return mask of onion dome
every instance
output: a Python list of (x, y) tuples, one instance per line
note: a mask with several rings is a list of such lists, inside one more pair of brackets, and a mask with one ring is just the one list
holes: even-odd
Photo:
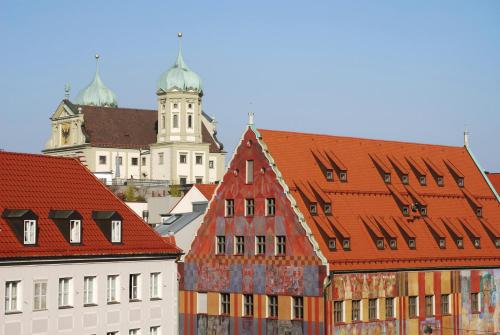
[(99, 75), (99, 71), (98, 66), (99, 55), (97, 54), (95, 55), (96, 61), (96, 70), (94, 78), (92, 82), (85, 88), (79, 92), (75, 100), (75, 104), (107, 107), (118, 107), (117, 99), (115, 95), (102, 81)]
[[(175, 64), (161, 75), (157, 83), (157, 87), (158, 91), (162, 91), (166, 92), (174, 89), (184, 91), (194, 91), (202, 94), (202, 82), (200, 77), (186, 65), (183, 58), (180, 46), (177, 58)], [(180, 39), (183, 35), (179, 32), (178, 36)]]

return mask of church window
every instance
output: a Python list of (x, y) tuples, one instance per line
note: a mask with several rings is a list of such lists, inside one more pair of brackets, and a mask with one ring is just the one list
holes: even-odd
[(188, 125), (188, 128), (192, 128), (192, 115), (188, 115), (188, 123), (187, 121)]
[(133, 157), (132, 159), (131, 157), (131, 165), (133, 166), (137, 166), (138, 164), (138, 159), (137, 157)]
[(180, 154), (179, 158), (179, 162), (182, 164), (186, 164), (187, 162), (187, 155), (185, 154)]
[(179, 115), (175, 114), (173, 116), (173, 128), (179, 128), (178, 120), (178, 116)]
[(158, 153), (158, 163), (159, 165), (163, 165), (164, 163), (164, 153)]
[(201, 155), (196, 155), (195, 160), (196, 164), (198, 165), (202, 165), (203, 163), (203, 156)]
[(209, 162), (209, 168), (212, 169), (214, 168), (214, 162), (215, 161), (211, 160)]
[(99, 164), (103, 165), (106, 164), (106, 159), (107, 157), (102, 155), (100, 156), (99, 157)]

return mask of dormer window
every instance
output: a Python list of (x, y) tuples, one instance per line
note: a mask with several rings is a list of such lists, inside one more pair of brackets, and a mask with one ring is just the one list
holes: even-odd
[(414, 249), (416, 248), (416, 243), (415, 239), (411, 238), (409, 239), (408, 240), (408, 244), (409, 248)]
[(409, 206), (405, 205), (406, 206), (402, 206), (402, 212), (404, 216), (409, 216)]
[(444, 186), (444, 178), (442, 176), (438, 176), (437, 179), (437, 185), (440, 186)]
[(426, 176), (424, 175), (422, 175), (419, 177), (419, 181), (420, 185), (425, 186), (426, 184)]
[(330, 238), (328, 241), (328, 248), (331, 250), (335, 250), (336, 248), (336, 239), (334, 238)]
[(479, 207), (477, 208), (476, 209), (476, 216), (478, 217), (482, 217), (482, 209), (483, 208)]
[(401, 177), (401, 182), (404, 184), (408, 184), (409, 182), (409, 178), (407, 174), (403, 174)]
[(122, 224), (121, 220), (113, 220), (111, 223), (111, 242), (114, 243), (121, 243), (122, 241), (122, 237), (121, 224)]
[(333, 181), (333, 170), (327, 170), (326, 173), (326, 179), (329, 181)]
[(478, 238), (474, 238), (473, 240), (473, 244), (475, 248), (480, 248), (480, 239)]
[(36, 243), (36, 220), (24, 220), (24, 244), (27, 245), (32, 245)]
[(350, 239), (346, 238), (347, 239), (343, 239), (342, 244), (344, 250), (350, 250)]
[(339, 178), (342, 183), (343, 182), (347, 182), (347, 172), (343, 171), (341, 173), (340, 171)]
[(457, 238), (456, 243), (458, 248), (463, 248), (463, 239), (461, 238)]
[(317, 214), (317, 204), (315, 203), (311, 203), (310, 206), (310, 213), (314, 215)]
[(384, 173), (384, 182), (388, 184), (391, 183), (391, 174), (389, 173)]
[(444, 238), (440, 238), (439, 241), (439, 246), (442, 250), (443, 249), (446, 247), (445, 239)]
[(70, 220), (70, 243), (80, 243), (81, 241), (81, 221), (79, 220)]
[(457, 180), (457, 183), (459, 187), (464, 187), (464, 179), (463, 177), (459, 177)]
[(330, 203), (325, 203), (324, 206), (324, 213), (327, 214), (331, 214), (332, 212), (332, 207)]
[(390, 240), (389, 244), (391, 249), (396, 249), (397, 247), (397, 243), (396, 239), (390, 239)]
[(495, 242), (495, 246), (498, 248), (500, 248), (500, 238), (496, 238)]
[(377, 248), (381, 250), (384, 249), (384, 240), (379, 238), (379, 239), (376, 240), (376, 244)]
[(421, 216), (427, 216), (427, 207), (425, 206), (421, 206), (420, 208), (420, 212)]

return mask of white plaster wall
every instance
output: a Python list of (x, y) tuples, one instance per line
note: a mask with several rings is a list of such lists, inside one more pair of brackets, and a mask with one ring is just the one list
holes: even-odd
[(146, 202), (125, 202), (126, 205), (135, 212), (138, 216), (142, 218), (143, 211), (148, 209), (148, 203)]
[(193, 242), (197, 232), (203, 221), (204, 215), (201, 215), (175, 234), (175, 238), (177, 246), (183, 250), (184, 254), (181, 258), (182, 261), (190, 250), (192, 242)]
[(181, 199), (170, 212), (170, 213), (174, 214), (181, 213), (185, 213), (192, 212), (192, 202), (204, 201), (208, 201), (210, 199), (206, 199), (204, 195), (195, 187), (191, 187), (191, 188)]
[(218, 161), (216, 156), (210, 155), (208, 158), (207, 162), (207, 166), (209, 165), (208, 161), (211, 160), (214, 162), (213, 168), (208, 168), (208, 182), (214, 183), (217, 179), (217, 167)]
[[(64, 264), (0, 266), (0, 335), (62, 334), (105, 334), (110, 331), (117, 331), (121, 334), (128, 334), (130, 328), (140, 328), (143, 334), (149, 334), (149, 326), (161, 326), (161, 335), (178, 333), (177, 266), (174, 260), (137, 260), (133, 261), (93, 262)], [(21, 280), (22, 300), (22, 312), (15, 314), (5, 314), (5, 281)], [(73, 308), (58, 309), (58, 280), (63, 277), (73, 277)], [(33, 280), (44, 279), (48, 280), (47, 295), (47, 310), (41, 311), (33, 311), (33, 293), (34, 287)], [(83, 307), (83, 288), (84, 276), (97, 276), (97, 306)], [(106, 285), (107, 275), (120, 275), (120, 304), (106, 304)], [(141, 301), (135, 302), (129, 302), (128, 295), (129, 275), (133, 273), (141, 273), (141, 279), (140, 289), (141, 295)], [(149, 288), (149, 277), (151, 272), (161, 272), (161, 284), (162, 300), (150, 300)], [(69, 325), (70, 329), (59, 329), (65, 325)], [(41, 331), (34, 333), (34, 327)]]
[[(196, 177), (202, 177), (204, 182), (206, 183), (207, 182), (206, 173), (206, 167), (208, 166), (207, 155), (205, 152), (196, 151), (192, 153), (193, 170), (193, 174), (192, 179), (194, 183)], [(196, 161), (196, 156), (198, 155), (202, 155), (202, 164), (197, 166)]]
[[(190, 183), (192, 178), (190, 171), (190, 167), (193, 161), (193, 158), (190, 151), (188, 150), (179, 150), (176, 152), (176, 156), (175, 161), (177, 165), (177, 181), (179, 180), (180, 176), (183, 176), (187, 177), (187, 182)], [(187, 159), (186, 163), (180, 163), (180, 155), (181, 153), (185, 153), (187, 157), (186, 159)]]

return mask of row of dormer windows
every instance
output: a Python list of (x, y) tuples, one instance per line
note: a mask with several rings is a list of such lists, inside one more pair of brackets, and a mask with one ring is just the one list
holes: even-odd
[[(427, 185), (427, 179), (426, 175), (420, 175), (418, 177), (419, 183), (422, 187)], [(383, 174), (384, 183), (385, 182), (386, 184), (390, 184), (392, 180), (390, 171)], [(409, 178), (408, 174), (401, 174), (400, 179), (402, 184), (408, 185), (409, 183)], [(444, 186), (444, 177), (442, 176), (437, 176), (436, 179), (436, 184), (439, 186)], [(462, 177), (457, 177), (456, 180), (457, 185), (462, 188), (464, 187), (464, 178)]]

